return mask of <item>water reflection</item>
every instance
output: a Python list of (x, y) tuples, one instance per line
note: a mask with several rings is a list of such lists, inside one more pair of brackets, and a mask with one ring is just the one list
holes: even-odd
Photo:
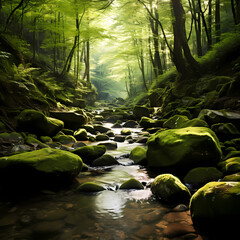
[(101, 217), (108, 217), (108, 216), (114, 219), (122, 218), (124, 216), (123, 213), (124, 208), (127, 200), (126, 195), (121, 191), (114, 192), (112, 191), (104, 191), (96, 197), (96, 200), (95, 204), (96, 208), (96, 212), (100, 214)]

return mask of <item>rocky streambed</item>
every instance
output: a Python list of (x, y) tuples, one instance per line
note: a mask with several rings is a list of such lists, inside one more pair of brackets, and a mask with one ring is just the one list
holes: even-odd
[[(58, 119), (47, 117), (32, 110), (23, 112), (17, 117), (19, 133), (6, 131), (0, 134), (1, 147), (0, 170), (1, 190), (0, 215), (0, 239), (225, 239), (235, 233), (234, 220), (239, 214), (239, 187), (238, 131), (236, 126), (231, 133), (225, 121), (222, 125), (210, 124), (202, 118), (190, 119), (183, 116), (176, 115), (166, 120), (149, 118), (149, 111), (138, 106), (133, 116), (129, 113), (107, 110), (88, 114), (82, 113), (53, 113)], [(96, 120), (93, 124), (86, 124), (89, 117)], [(69, 129), (62, 129), (66, 122)], [(43, 128), (45, 136), (41, 136)]]

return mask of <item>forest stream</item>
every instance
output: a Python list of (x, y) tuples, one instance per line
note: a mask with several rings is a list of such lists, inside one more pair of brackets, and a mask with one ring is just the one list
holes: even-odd
[[(107, 153), (115, 157), (121, 165), (107, 167), (92, 167), (86, 172), (81, 172), (76, 179), (80, 183), (89, 182), (89, 181), (101, 184), (106, 190), (96, 193), (83, 193), (74, 191), (74, 187), (55, 192), (47, 190), (41, 192), (41, 193), (26, 199), (22, 195), (18, 200), (3, 202), (0, 203), (0, 209), (3, 214), (0, 220), (0, 229), (1, 227), (0, 239), (54, 239), (58, 240), (65, 239), (100, 239), (104, 240), (111, 239), (168, 239), (177, 234), (180, 237), (175, 239), (201, 239), (193, 227), (189, 211), (187, 207), (182, 204), (172, 209), (161, 204), (152, 193), (149, 187), (154, 178), (145, 168), (139, 165), (133, 165), (133, 161), (129, 159), (129, 154), (132, 149), (137, 146), (144, 146), (143, 144), (135, 143), (130, 144), (126, 141), (122, 143), (118, 142), (118, 148), (115, 150), (108, 150)], [(144, 190), (123, 190), (118, 188), (122, 183), (132, 177), (140, 181), (144, 186)], [(130, 128), (133, 137), (137, 137), (141, 132), (142, 128)], [(121, 129), (117, 128), (112, 128), (115, 134), (120, 133)], [(109, 128), (112, 124), (106, 123), (103, 125)]]

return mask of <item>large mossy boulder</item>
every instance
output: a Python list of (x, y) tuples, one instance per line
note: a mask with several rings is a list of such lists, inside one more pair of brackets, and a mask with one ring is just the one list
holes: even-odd
[(98, 158), (102, 156), (106, 151), (106, 147), (103, 145), (96, 145), (92, 146), (84, 146), (76, 149), (72, 151), (75, 155), (76, 154), (81, 157), (84, 163), (88, 164), (92, 164), (93, 161)]
[(184, 178), (184, 183), (192, 184), (195, 186), (201, 186), (211, 181), (216, 181), (223, 177), (223, 173), (216, 168), (214, 167), (199, 167), (197, 168), (191, 169)]
[(75, 130), (79, 129), (82, 125), (86, 124), (88, 120), (88, 118), (83, 109), (81, 113), (73, 112), (52, 112), (50, 113), (52, 117), (62, 120), (64, 123), (65, 128), (66, 128), (70, 129)]
[(202, 127), (187, 127), (189, 128), (173, 129), (155, 133), (148, 139), (147, 146), (147, 163), (149, 167), (165, 168), (172, 172), (183, 173), (195, 167), (206, 166), (214, 166), (218, 163), (221, 158), (222, 154), (219, 142), (216, 136), (212, 130), (208, 128)]
[(63, 184), (68, 183), (74, 179), (78, 175), (81, 170), (83, 164), (81, 158), (75, 154), (70, 152), (61, 150), (48, 148), (38, 150), (19, 154), (7, 157), (0, 158), (0, 185), (12, 186), (15, 185), (23, 187), (33, 186), (44, 185), (44, 187), (53, 186), (59, 186), (59, 184)]
[(130, 152), (130, 156), (129, 158), (134, 161), (135, 164), (139, 164), (144, 165), (146, 164), (147, 157), (146, 156), (146, 149), (142, 147), (138, 146), (136, 147)]
[(38, 111), (31, 109), (26, 109), (21, 112), (17, 117), (17, 126), (19, 130), (28, 132), (36, 134), (40, 136), (44, 135), (49, 136), (53, 136), (63, 129), (64, 125), (63, 121), (62, 121), (58, 119), (47, 117), (42, 113)]
[(188, 204), (189, 201), (191, 196), (190, 192), (186, 186), (176, 177), (171, 174), (162, 174), (156, 177), (151, 185), (151, 189), (152, 193), (158, 197), (158, 199), (164, 203), (171, 205), (186, 204)]
[(190, 207), (191, 215), (194, 225), (198, 230), (202, 234), (208, 239), (235, 239), (239, 234), (239, 230), (237, 224), (240, 214), (240, 182), (210, 182), (198, 190), (192, 197), (190, 201)]

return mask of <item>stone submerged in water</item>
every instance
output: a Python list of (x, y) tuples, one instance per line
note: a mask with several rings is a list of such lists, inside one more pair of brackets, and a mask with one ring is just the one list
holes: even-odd
[(202, 127), (187, 127), (189, 128), (174, 129), (158, 132), (150, 137), (147, 143), (147, 163), (149, 167), (165, 168), (173, 172), (181, 173), (182, 174), (195, 167), (206, 166), (215, 166), (221, 158), (222, 154), (219, 142), (216, 136), (213, 131), (208, 128)]
[(117, 165), (119, 164), (117, 160), (112, 156), (108, 154), (106, 154), (94, 160), (92, 164), (93, 167), (102, 166), (108, 166)]
[(198, 190), (192, 197), (190, 201), (190, 206), (191, 214), (194, 225), (199, 231), (202, 234), (208, 239), (235, 239), (239, 234), (239, 229), (236, 225), (240, 215), (240, 182), (210, 182)]
[(86, 182), (82, 184), (78, 187), (77, 191), (80, 192), (97, 192), (105, 190), (105, 188), (100, 185), (93, 182)]
[(144, 165), (146, 162), (146, 149), (142, 147), (138, 146), (136, 147), (131, 151), (130, 156), (129, 158), (134, 161), (135, 164), (140, 164)]
[(56, 149), (46, 148), (34, 151), (15, 155), (14, 156), (4, 157), (0, 158), (0, 185), (13, 186), (21, 185), (21, 187), (26, 186), (26, 187), (31, 186), (43, 185), (46, 187), (54, 185), (59, 186), (60, 183), (68, 183), (74, 179), (78, 175), (81, 170), (83, 164), (81, 158), (75, 154), (69, 152)]
[(164, 203), (171, 205), (186, 204), (189, 202), (191, 195), (187, 187), (176, 177), (171, 174), (162, 174), (156, 177), (151, 185), (151, 190), (159, 199), (161, 201)]
[(63, 121), (62, 121), (58, 119), (47, 117), (42, 113), (38, 111), (31, 109), (26, 109), (21, 112), (17, 117), (17, 125), (19, 130), (28, 132), (33, 133), (39, 135), (53, 136), (63, 129), (64, 125)]

